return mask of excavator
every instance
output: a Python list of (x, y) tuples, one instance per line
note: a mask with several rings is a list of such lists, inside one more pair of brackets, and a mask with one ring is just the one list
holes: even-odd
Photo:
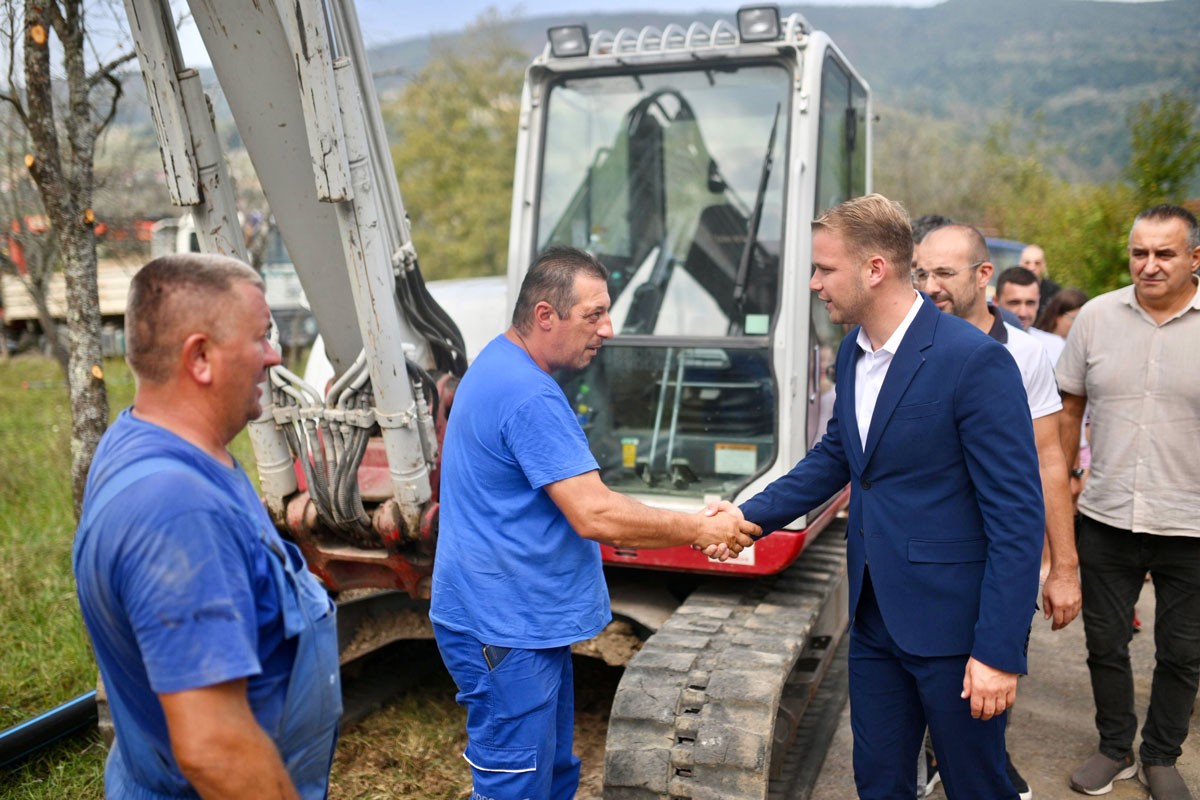
[[(745, 500), (791, 467), (821, 435), (832, 405), (833, 352), (843, 333), (808, 290), (811, 218), (841, 201), (870, 191), (871, 115), (870, 89), (833, 42), (799, 15), (763, 5), (740, 8), (733, 19), (590, 32), (581, 24), (555, 25), (525, 75), (515, 161), (507, 281), (509, 310), (528, 264), (548, 245), (571, 245), (591, 251), (609, 268), (614, 336), (585, 372), (556, 377), (576, 411), (607, 485), (653, 506), (695, 512), (714, 499)], [(194, 1), (189, 7), (320, 330), (333, 375), (319, 386), (279, 366), (270, 372), (262, 417), (249, 426), (265, 503), (279, 528), (301, 546), (311, 568), (339, 603), (344, 663), (397, 638), (431, 636), (425, 614), (437, 544), (439, 448), (456, 381), (468, 367), (467, 347), (453, 319), (429, 294), (395, 174), (353, 0)], [(648, 551), (603, 547), (615, 622), (577, 650), (625, 667), (611, 712), (605, 759), (605, 796), (620, 798), (766, 798), (784, 790), (807, 708), (834, 662), (847, 624), (842, 493), (726, 563), (685, 548)], [(144, 76), (172, 201), (193, 217), (202, 250), (245, 258), (234, 193), (199, 72), (184, 64), (169, 0), (125, 0), (132, 37)]]

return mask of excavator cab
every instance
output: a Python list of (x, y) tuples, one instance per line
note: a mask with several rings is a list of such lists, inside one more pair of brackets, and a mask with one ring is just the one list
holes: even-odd
[(763, 35), (727, 23), (599, 33), (574, 47), (560, 47), (567, 26), (550, 31), (552, 44), (528, 72), (525, 98), (530, 121), (519, 141), (513, 233), (512, 289), (537, 253), (556, 244), (589, 250), (608, 268), (614, 335), (586, 371), (558, 376), (587, 434), (607, 485), (669, 508), (698, 506), (710, 498), (743, 498), (791, 467), (820, 436), (832, 402), (832, 356), (843, 331), (830, 322), (822, 304), (810, 302), (810, 221), (830, 206), (868, 190), (869, 109), (867, 88), (826, 36), (794, 14)]
[(609, 270), (614, 337), (588, 371), (563, 378), (610, 487), (728, 495), (737, 482), (773, 460), (775, 393), (766, 338), (777, 295), (784, 181), (771, 165), (783, 161), (779, 119), (790, 87), (787, 73), (773, 65), (751, 65), (732, 69), (570, 78), (554, 86), (550, 94), (539, 225), (539, 247), (570, 245), (592, 251)]

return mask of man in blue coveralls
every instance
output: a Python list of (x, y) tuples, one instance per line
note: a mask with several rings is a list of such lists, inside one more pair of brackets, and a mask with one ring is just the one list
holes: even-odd
[(602, 482), (583, 430), (551, 371), (586, 367), (612, 333), (606, 268), (588, 254), (572, 248), (550, 248), (537, 260), (524, 279), (513, 315), (512, 327), (487, 345), (469, 369), (457, 392), (444, 443), (440, 528), (430, 614), (440, 652), (459, 689), (458, 701), (466, 707), (468, 742), (464, 756), (472, 767), (474, 799), (571, 798), (578, 786), (580, 762), (573, 754), (573, 683), (570, 645), (598, 634), (611, 619), (598, 542), (641, 549), (695, 544), (723, 557), (748, 545), (760, 528), (727, 513), (690, 515), (651, 508), (609, 490)]
[(272, 324), (260, 277), (246, 265), (226, 257), (186, 254), (152, 260), (133, 278), (126, 315), (127, 358), (137, 380), (135, 399), (102, 438), (91, 467), (73, 556), (79, 599), (109, 699), (116, 736), (105, 770), (106, 797), (141, 799), (192, 797), (317, 800), (325, 796), (341, 707), (335, 613), (327, 594), (306, 569), (297, 547), (279, 537), (244, 471), (225, 447), (244, 426), (261, 414), (259, 385), (280, 357), (267, 339)]

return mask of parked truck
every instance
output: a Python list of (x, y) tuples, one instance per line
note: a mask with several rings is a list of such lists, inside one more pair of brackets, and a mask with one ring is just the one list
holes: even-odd
[[(728, 20), (590, 32), (582, 25), (556, 25), (525, 76), (514, 174), (507, 296), (509, 310), (528, 264), (544, 247), (560, 243), (589, 249), (609, 268), (614, 336), (588, 370), (561, 377), (608, 485), (653, 506), (696, 512), (714, 498), (743, 501), (789, 469), (820, 436), (832, 402), (832, 356), (842, 332), (809, 293), (810, 221), (825, 208), (870, 190), (871, 112), (869, 88), (828, 36), (773, 6), (752, 6)], [(311, 567), (340, 602), (344, 659), (401, 636), (430, 636), (425, 616), (437, 543), (439, 442), (453, 380), (467, 368), (467, 350), (457, 328), (427, 292), (392, 164), (352, 1), (295, 0), (280, 2), (189, 4), (320, 331), (334, 376), (317, 387), (278, 367), (270, 373), (270, 401), (251, 429), (264, 500), (280, 528), (302, 546)], [(611, 712), (605, 763), (606, 797), (761, 798), (781, 787), (798, 726), (847, 626), (842, 494), (727, 563), (714, 562), (687, 548), (648, 551), (603, 547), (615, 623), (578, 650), (626, 667)], [(201, 249), (245, 257), (230, 184), (197, 72), (182, 63), (168, 0), (124, 0), (152, 106), (171, 197), (194, 216)]]

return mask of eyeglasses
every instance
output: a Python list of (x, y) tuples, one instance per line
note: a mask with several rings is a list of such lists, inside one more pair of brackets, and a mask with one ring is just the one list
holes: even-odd
[(1070, 311), (1060, 314), (1060, 318), (1066, 319), (1072, 321), (1074, 321), (1078, 313), (1078, 309)]
[(985, 261), (980, 261), (959, 269), (953, 269), (946, 267), (939, 267), (929, 271), (921, 269), (914, 269), (911, 276), (913, 285), (918, 287), (924, 285), (931, 276), (938, 280), (939, 284), (953, 278), (963, 271), (976, 269), (982, 265)]

